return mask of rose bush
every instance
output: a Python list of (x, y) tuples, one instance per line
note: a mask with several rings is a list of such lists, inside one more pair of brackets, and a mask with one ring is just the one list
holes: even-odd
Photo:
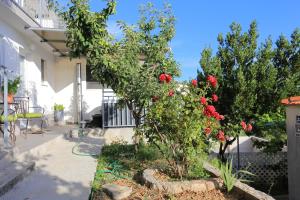
[(224, 120), (224, 116), (218, 113), (212, 103), (218, 100), (216, 94), (209, 98), (208, 94), (211, 94), (217, 86), (217, 79), (211, 75), (207, 77), (207, 82), (197, 82), (195, 79), (188, 83), (178, 84), (169, 77), (169, 82), (166, 74), (162, 73), (158, 78), (161, 88), (156, 94), (153, 94), (152, 103), (147, 112), (144, 125), (144, 134), (148, 142), (155, 144), (158, 147), (164, 146), (170, 151), (166, 153), (161, 149), (169, 164), (174, 175), (181, 178), (188, 176), (189, 168), (197, 161), (199, 161), (199, 156), (207, 154), (208, 148), (207, 142), (212, 139), (217, 140), (221, 142), (225, 141), (225, 134), (220, 125), (220, 120)]

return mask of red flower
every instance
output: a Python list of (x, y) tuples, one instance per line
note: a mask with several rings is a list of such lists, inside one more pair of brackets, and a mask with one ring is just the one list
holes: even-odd
[(218, 112), (214, 112), (213, 115), (214, 118), (219, 121), (222, 120), (224, 120), (225, 117), (224, 116), (219, 114)]
[(224, 142), (226, 139), (223, 131), (219, 130), (218, 134), (216, 135), (218, 136), (216, 136), (219, 141)]
[(208, 127), (204, 129), (204, 131), (207, 137), (210, 133), (211, 135), (211, 129), (212, 128)]
[(193, 79), (191, 82), (191, 83), (195, 88), (197, 85), (197, 80)]
[(215, 77), (211, 75), (210, 74), (207, 78), (207, 80), (211, 85), (211, 86), (215, 88), (217, 85), (217, 81), (216, 77)]
[(248, 125), (246, 129), (247, 132), (251, 132), (253, 127), (251, 126), (253, 125), (249, 124)]
[(247, 127), (246, 123), (245, 123), (243, 120), (240, 124), (245, 131), (246, 131)]
[(211, 105), (209, 105), (205, 108), (212, 114), (216, 112), (216, 111), (215, 107)]
[(200, 100), (201, 104), (206, 105), (207, 103), (207, 101), (205, 97), (201, 97)]
[(218, 96), (215, 94), (212, 95), (212, 100), (213, 102), (217, 102), (218, 100)]
[(167, 77), (166, 78), (166, 74), (161, 74), (159, 77), (160, 82), (162, 82), (166, 81)]
[(156, 102), (159, 98), (158, 96), (153, 96), (152, 98), (152, 102)]
[(171, 89), (168, 94), (169, 97), (170, 95), (170, 97), (174, 96), (174, 90)]
[(215, 107), (211, 105), (210, 105), (206, 106), (206, 107), (204, 111), (204, 115), (208, 116), (209, 117), (214, 116), (216, 111)]
[(166, 76), (166, 82), (168, 83), (172, 80), (172, 76), (168, 74), (164, 75)]
[(215, 118), (215, 119), (219, 121), (224, 119), (224, 116), (219, 114), (218, 112), (214, 112), (213, 115)]

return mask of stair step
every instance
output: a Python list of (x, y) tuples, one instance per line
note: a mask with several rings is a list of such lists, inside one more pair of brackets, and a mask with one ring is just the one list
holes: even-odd
[(34, 170), (35, 162), (24, 162), (22, 163), (14, 161), (15, 162), (10, 162), (10, 164), (6, 164), (6, 167), (0, 171), (0, 197), (2, 196), (9, 191), (19, 182), (25, 177), (27, 176)]

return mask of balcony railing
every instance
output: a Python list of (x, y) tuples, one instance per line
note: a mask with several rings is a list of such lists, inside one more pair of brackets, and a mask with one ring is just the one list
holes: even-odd
[(13, 1), (17, 4), (33, 19), (38, 23), (39, 23), (41, 27), (48, 28), (54, 28), (63, 29), (65, 28), (65, 24), (61, 18), (54, 12), (54, 10), (49, 8), (46, 0), (11, 0)]

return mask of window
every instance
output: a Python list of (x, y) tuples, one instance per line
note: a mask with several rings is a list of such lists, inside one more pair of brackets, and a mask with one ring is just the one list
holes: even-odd
[(45, 60), (41, 59), (41, 81), (43, 85), (45, 81)]
[(91, 71), (91, 67), (88, 65), (86, 65), (86, 81), (89, 82), (97, 82), (93, 77)]

